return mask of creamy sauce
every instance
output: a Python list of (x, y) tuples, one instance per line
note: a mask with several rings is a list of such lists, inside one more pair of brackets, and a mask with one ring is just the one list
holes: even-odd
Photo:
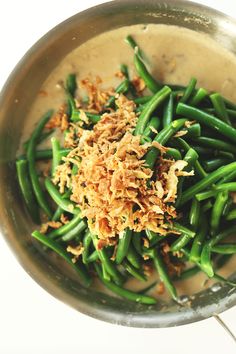
[[(149, 69), (155, 77), (166, 83), (186, 85), (191, 77), (196, 77), (199, 85), (211, 91), (217, 91), (229, 99), (236, 102), (236, 57), (205, 35), (194, 32), (190, 30), (173, 26), (159, 25), (137, 25), (108, 32), (93, 38), (66, 56), (60, 64), (54, 70), (44, 83), (30, 110), (22, 138), (23, 142), (32, 130), (35, 123), (46, 110), (52, 108), (57, 109), (65, 99), (65, 95), (60, 83), (70, 73), (76, 73), (78, 81), (89, 76), (94, 77), (99, 76), (103, 81), (104, 88), (114, 87), (121, 81), (113, 75), (119, 70), (120, 64), (127, 64), (130, 69), (131, 77), (135, 75), (133, 64), (133, 51), (123, 40), (129, 34), (133, 35), (144, 52)], [(188, 280), (176, 283), (179, 294), (193, 294), (213, 283), (211, 281), (206, 284), (206, 277), (203, 273)], [(234, 257), (220, 273), (226, 277), (236, 269), (236, 261)], [(127, 286), (133, 289), (147, 286), (132, 280)], [(154, 296), (156, 290), (152, 290)], [(150, 279), (150, 283), (154, 280)]]

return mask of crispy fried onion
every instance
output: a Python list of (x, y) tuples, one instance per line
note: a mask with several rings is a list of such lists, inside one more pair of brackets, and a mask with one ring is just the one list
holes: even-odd
[[(114, 112), (104, 114), (92, 131), (84, 131), (76, 148), (72, 150), (57, 169), (53, 182), (59, 185), (62, 194), (66, 186), (72, 189), (71, 200), (77, 204), (81, 210), (82, 216), (87, 218), (90, 230), (102, 240), (114, 242), (113, 238), (128, 228), (137, 231), (148, 229), (165, 236), (170, 230), (170, 221), (177, 216), (175, 209), (171, 204), (176, 198), (178, 177), (193, 174), (183, 171), (187, 163), (183, 161), (164, 160), (161, 156), (158, 162), (155, 173), (158, 177), (156, 181), (150, 181), (154, 172), (145, 165), (144, 156), (151, 144), (140, 144), (140, 137), (131, 135), (137, 121), (137, 117), (134, 111), (135, 107), (134, 103), (121, 95), (116, 102), (118, 109)], [(77, 174), (71, 174), (71, 159), (80, 160), (80, 167)], [(156, 146), (162, 152), (166, 150), (161, 146)]]

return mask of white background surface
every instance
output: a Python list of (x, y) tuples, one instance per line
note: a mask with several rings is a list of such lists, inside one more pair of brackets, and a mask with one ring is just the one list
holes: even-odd
[[(215, 354), (222, 353), (232, 354), (236, 352), (236, 345), (213, 318), (190, 325), (166, 329), (137, 329), (120, 327), (101, 322), (87, 317), (71, 309), (53, 298), (35, 283), (21, 268), (2, 238), (0, 236), (0, 354), (73, 354), (78, 353), (89, 354), (94, 352), (108, 354), (126, 353), (133, 354), (153, 353), (157, 352), (161, 354), (190, 354), (205, 353), (210, 350)], [(87, 0), (61, 0), (33, 1), (27, 0), (8, 0), (0, 2), (0, 88), (15, 65), (30, 46), (44, 34), (58, 23), (72, 15), (86, 8), (105, 1)], [(236, 17), (236, 5), (235, 0), (199, 0), (198, 2), (214, 7), (224, 12)], [(236, 333), (236, 308), (224, 312), (222, 317), (232, 330)]]

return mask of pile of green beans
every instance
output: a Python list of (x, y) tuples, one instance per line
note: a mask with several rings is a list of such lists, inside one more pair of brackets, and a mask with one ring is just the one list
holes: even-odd
[[(23, 144), (24, 153), (20, 155), (16, 162), (16, 168), (19, 185), (27, 210), (35, 224), (40, 224), (43, 214), (50, 221), (59, 221), (62, 215), (67, 218), (68, 222), (56, 229), (49, 228), (45, 235), (36, 230), (31, 234), (34, 238), (63, 258), (77, 273), (83, 286), (87, 287), (92, 284), (92, 276), (95, 274), (107, 288), (119, 296), (143, 304), (153, 305), (158, 301), (147, 293), (152, 291), (157, 282), (147, 285), (148, 277), (144, 270), (148, 267), (154, 268), (173, 300), (178, 302), (178, 295), (174, 282), (194, 276), (197, 272), (202, 271), (210, 278), (236, 286), (232, 282), (215, 273), (236, 251), (235, 233), (236, 208), (231, 194), (236, 191), (236, 130), (234, 126), (234, 120), (236, 116), (236, 106), (218, 93), (211, 93), (202, 88), (197, 88), (197, 79), (191, 78), (188, 85), (179, 87), (164, 84), (154, 78), (145, 63), (145, 55), (132, 37), (128, 36), (126, 41), (134, 52), (134, 65), (138, 75), (143, 79), (147, 87), (147, 94), (140, 96), (130, 78), (128, 67), (122, 63), (121, 70), (125, 78), (116, 88), (116, 93), (125, 95), (135, 102), (138, 119), (133, 134), (139, 136), (141, 144), (154, 141), (168, 148), (162, 157), (172, 160), (185, 160), (188, 164), (185, 171), (194, 171), (193, 176), (179, 178), (177, 197), (174, 204), (178, 217), (178, 223), (173, 219), (169, 225), (170, 230), (165, 237), (147, 229), (139, 232), (128, 229), (118, 236), (116, 246), (99, 247), (99, 238), (89, 230), (87, 220), (82, 218), (80, 209), (70, 200), (70, 188), (62, 195), (52, 181), (54, 175), (64, 156), (68, 155), (71, 149), (66, 149), (56, 137), (51, 137), (51, 149), (38, 149), (39, 143), (50, 138), (54, 130), (45, 127), (52, 115), (52, 111), (47, 112), (38, 123), (29, 140)], [(80, 122), (80, 113), (75, 104), (78, 87), (74, 73), (68, 75), (65, 84), (65, 99), (68, 104), (67, 114), (72, 123)], [(102, 111), (94, 114), (85, 111), (89, 122), (84, 128), (90, 130), (100, 120), (103, 113), (111, 109), (116, 110), (115, 96), (111, 96), (104, 106)], [(153, 176), (157, 179), (155, 171), (160, 159), (161, 152), (153, 145), (143, 158), (147, 166), (154, 171)], [(37, 161), (51, 160), (51, 175), (46, 178), (41, 176)], [(139, 292), (133, 292), (127, 288), (126, 283), (132, 277), (145, 284)], [(70, 246), (81, 246), (83, 254), (75, 261), (66, 250)], [(174, 265), (188, 266), (179, 274), (171, 274), (169, 265), (166, 261), (166, 254)], [(77, 174), (78, 166), (73, 165), (72, 172)]]

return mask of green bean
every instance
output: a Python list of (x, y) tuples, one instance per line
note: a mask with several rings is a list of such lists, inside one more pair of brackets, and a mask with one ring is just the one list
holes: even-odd
[[(60, 219), (61, 215), (64, 211), (59, 205), (54, 213), (53, 218), (52, 216), (52, 221), (58, 221)], [(66, 199), (70, 197), (71, 193), (71, 191), (69, 190), (63, 194), (62, 197), (64, 199)]]
[(213, 247), (228, 236), (232, 234), (236, 233), (236, 226), (232, 226), (227, 229), (221, 232), (217, 235), (215, 236), (205, 243), (201, 255), (201, 264), (202, 268), (210, 278), (211, 277), (215, 274), (214, 273), (213, 267), (211, 261), (211, 252)]
[(199, 88), (197, 91), (189, 101), (188, 104), (192, 106), (196, 106), (200, 104), (204, 99), (205, 98), (208, 96), (208, 91), (203, 88)]
[(82, 234), (82, 233), (87, 227), (87, 222), (85, 220), (81, 220), (75, 227), (66, 233), (61, 237), (61, 240), (64, 242), (68, 242), (75, 238), (75, 237), (78, 238), (78, 237), (81, 238)]
[(85, 268), (82, 267), (82, 264), (77, 264), (72, 262), (72, 260), (67, 252), (57, 243), (51, 239), (46, 236), (42, 234), (38, 231), (34, 231), (32, 234), (33, 237), (52, 250), (62, 257), (65, 261), (71, 265), (73, 269), (75, 269), (79, 276), (82, 284), (87, 287), (90, 286), (92, 281), (90, 277)]
[[(53, 155), (52, 149), (45, 149), (41, 150), (37, 150), (35, 153), (35, 160), (44, 160), (51, 159)], [(59, 154), (60, 152), (60, 157), (65, 156), (67, 156), (71, 149), (60, 149)], [(22, 155), (17, 159), (26, 159), (26, 155)]]
[(131, 242), (132, 232), (130, 229), (127, 229), (123, 232), (121, 234), (120, 232), (118, 245), (116, 253), (116, 263), (118, 264), (122, 263), (128, 252), (130, 243)]
[[(184, 161), (186, 161), (188, 165), (183, 169), (189, 171), (190, 171), (192, 166), (194, 165), (198, 158), (199, 157), (197, 153), (194, 149), (190, 148), (187, 152), (184, 158)], [(179, 180), (178, 185), (178, 189), (176, 203), (176, 208), (178, 208), (181, 198), (183, 186), (184, 181), (184, 177), (180, 177)]]
[(210, 97), (212, 103), (215, 111), (218, 118), (222, 120), (229, 125), (231, 125), (231, 124), (228, 113), (226, 109), (226, 107), (224, 101), (222, 97), (219, 93), (213, 93), (215, 94), (211, 94)]
[(74, 97), (75, 95), (75, 93), (77, 88), (76, 79), (76, 75), (74, 74), (70, 74), (67, 76), (66, 83), (66, 89), (70, 94), (70, 95)]
[(164, 86), (161, 90), (159, 90), (145, 106), (138, 119), (134, 133), (134, 135), (141, 135), (143, 134), (151, 115), (156, 108), (170, 95), (171, 91), (171, 90), (168, 86)]
[(92, 238), (91, 234), (89, 230), (87, 230), (83, 239), (83, 246), (84, 250), (83, 248), (82, 259), (83, 263), (86, 264), (88, 263), (89, 253), (89, 249), (92, 242)]
[[(55, 130), (56, 129), (49, 129), (51, 130), (41, 133), (37, 140), (37, 144), (39, 144), (47, 139)], [(27, 148), (28, 150), (29, 140), (28, 140), (23, 143), (23, 147), (26, 152)], [(37, 151), (36, 154), (37, 155)], [(36, 157), (37, 160), (37, 156)]]
[(140, 105), (148, 103), (153, 97), (153, 95), (149, 95), (151, 96), (146, 96), (138, 97), (133, 100), (135, 104)]
[(236, 177), (236, 170), (233, 170), (231, 173), (227, 174), (220, 179), (216, 184), (217, 185), (223, 184), (226, 183), (233, 181)]
[(227, 216), (229, 213), (231, 209), (233, 202), (232, 198), (229, 196), (228, 200), (227, 200), (223, 209), (222, 215), (224, 218), (227, 217)]
[(48, 177), (45, 180), (45, 186), (49, 194), (54, 201), (59, 206), (64, 210), (72, 214), (80, 214), (80, 209), (76, 207), (75, 207), (74, 203), (67, 199), (64, 199), (55, 186)]
[(127, 271), (129, 273), (135, 278), (138, 280), (142, 281), (146, 281), (147, 280), (144, 274), (136, 269), (136, 268), (132, 266), (133, 265), (129, 263), (129, 262), (125, 260), (122, 264)]
[(180, 100), (180, 102), (184, 103), (188, 101), (190, 97), (193, 93), (194, 92), (197, 81), (196, 78), (191, 78), (191, 79), (187, 87), (186, 88), (183, 96)]
[(73, 231), (76, 226), (81, 222), (81, 215), (79, 214), (75, 216), (74, 217), (71, 221), (70, 221), (57, 229), (55, 229), (48, 234), (47, 233), (47, 237), (52, 238), (50, 239), (55, 239), (66, 234), (71, 231)]
[(202, 212), (206, 212), (207, 211), (213, 207), (213, 205), (211, 201), (207, 201), (207, 202), (203, 204), (202, 208)]
[(211, 260), (211, 248), (207, 243), (203, 248), (201, 254), (200, 260), (201, 264), (201, 266), (203, 270), (208, 276), (208, 277), (212, 278), (214, 275), (214, 271), (213, 266)]
[(154, 264), (157, 271), (166, 288), (167, 289), (174, 300), (177, 301), (178, 299), (177, 293), (175, 288), (166, 269), (163, 261), (157, 250), (152, 250), (150, 254), (152, 259), (153, 259)]
[(152, 138), (155, 134), (156, 133), (152, 130), (158, 130), (160, 127), (161, 122), (159, 118), (157, 117), (152, 117), (150, 120), (149, 124), (147, 126), (144, 131), (143, 135), (147, 137), (151, 137)]
[(177, 114), (183, 115), (188, 118), (191, 119), (195, 120), (207, 126), (223, 135), (233, 142), (236, 142), (236, 129), (235, 129), (224, 122), (213, 116), (201, 110), (191, 106), (186, 105), (182, 103), (179, 103), (176, 110)]
[(138, 55), (141, 57), (139, 58), (144, 58), (144, 54), (142, 50), (139, 47), (136, 42), (131, 35), (129, 35), (125, 38), (125, 42), (130, 45), (130, 47), (136, 51), (136, 55)]
[[(163, 145), (179, 130), (181, 129), (181, 128), (184, 124), (186, 120), (184, 119), (174, 120), (170, 125), (171, 126), (166, 127), (160, 131), (157, 135), (154, 140), (155, 141)], [(159, 151), (156, 147), (152, 147), (148, 152), (145, 157), (146, 163), (147, 164), (149, 168), (153, 169), (154, 166), (157, 158), (159, 155)]]
[(60, 164), (61, 158), (60, 149), (60, 145), (59, 140), (54, 137), (51, 138), (52, 150), (52, 177), (55, 174), (57, 166)]
[(235, 192), (236, 190), (236, 182), (230, 182), (228, 183), (223, 183), (215, 186), (214, 189), (214, 190), (221, 191)]
[(196, 185), (192, 186), (185, 191), (183, 192), (180, 204), (181, 206), (185, 204), (187, 202), (195, 195), (203, 190), (207, 189), (209, 187), (214, 183), (225, 175), (231, 173), (236, 167), (236, 162), (233, 162), (225, 166), (223, 166), (219, 168), (215, 171), (211, 173), (203, 179), (195, 184)]
[(229, 280), (223, 277), (218, 274), (215, 273), (214, 276), (215, 279), (219, 281), (227, 284), (233, 287), (236, 287), (236, 283)]
[(138, 269), (141, 267), (141, 258), (139, 254), (137, 253), (132, 244), (130, 244), (129, 249), (126, 256), (127, 260), (132, 264), (132, 266)]
[[(227, 113), (228, 115), (231, 119), (235, 119), (236, 117), (236, 110), (226, 108)], [(205, 108), (204, 110), (208, 113), (213, 114), (214, 116), (215, 112), (215, 109), (213, 108)], [(225, 101), (223, 97), (224, 102), (225, 104)]]
[(230, 211), (226, 217), (226, 220), (230, 221), (236, 219), (236, 209), (234, 209)]
[(193, 241), (189, 257), (190, 261), (194, 262), (198, 261), (196, 262), (200, 261), (201, 253), (203, 245), (203, 243), (207, 235), (208, 229), (208, 224), (206, 218), (202, 211), (201, 216), (201, 222), (199, 225), (198, 232), (197, 230), (196, 235)]
[(194, 231), (196, 231), (198, 227), (199, 223), (200, 215), (200, 205), (199, 201), (195, 198), (193, 198), (189, 215), (189, 223)]
[(31, 181), (35, 196), (39, 205), (50, 219), (52, 216), (51, 208), (50, 208), (43, 192), (41, 188), (40, 184), (35, 165), (35, 155), (36, 145), (39, 137), (45, 125), (51, 117), (53, 113), (52, 109), (44, 115), (33, 132), (29, 141), (29, 143), (27, 151), (27, 157), (28, 161), (29, 173)]
[[(80, 110), (76, 108), (75, 102), (73, 97), (71, 96), (69, 92), (67, 94), (68, 100), (70, 107), (71, 112), (70, 117), (71, 121), (75, 122), (80, 121)], [(96, 124), (101, 118), (101, 116), (99, 115), (84, 111), (86, 112), (83, 113), (85, 113), (89, 121), (91, 121), (91, 123)]]
[(234, 225), (235, 226), (231, 226), (225, 230), (220, 232), (219, 234), (210, 239), (207, 243), (208, 246), (212, 248), (214, 246), (227, 237), (236, 233), (236, 226)]
[(227, 254), (228, 255), (236, 253), (236, 244), (228, 243), (224, 243), (226, 244), (220, 244), (213, 247), (212, 248), (212, 252), (222, 254), (226, 255), (224, 254)]
[(200, 137), (201, 133), (201, 127), (199, 123), (194, 123), (196, 124), (193, 124), (188, 127), (183, 129), (183, 130), (187, 130), (187, 134), (185, 136), (189, 138), (193, 138)]
[(175, 252), (179, 251), (184, 247), (191, 241), (193, 237), (189, 234), (182, 234), (171, 246), (170, 250), (172, 251), (170, 252)]
[(210, 173), (218, 168), (227, 164), (234, 161), (234, 159), (225, 158), (219, 157), (220, 158), (215, 158), (207, 160), (206, 160), (203, 162), (203, 166), (206, 172)]
[(165, 237), (166, 236), (161, 236), (158, 234), (150, 230), (146, 229), (145, 232), (147, 237), (150, 242), (150, 243), (149, 247), (153, 247), (158, 243), (162, 241)]
[(90, 263), (92, 263), (98, 260), (99, 258), (99, 256), (97, 250), (96, 250), (87, 257), (87, 264)]
[(217, 195), (217, 191), (213, 190), (208, 190), (210, 191), (200, 192), (202, 193), (197, 193), (195, 196), (196, 199), (200, 202), (207, 199), (214, 197), (218, 196)]
[(144, 81), (147, 87), (151, 92), (155, 93), (160, 90), (163, 86), (160, 81), (155, 80), (149, 72), (146, 67), (143, 61), (140, 57), (140, 56), (135, 53), (134, 56), (134, 62), (135, 68), (138, 74)]
[(115, 283), (119, 284), (119, 285), (123, 283), (123, 277), (117, 269), (114, 263), (109, 257), (107, 253), (105, 248), (99, 249), (98, 248), (98, 240), (96, 236), (92, 234), (91, 234), (94, 246), (98, 253), (99, 258), (102, 263), (103, 264), (107, 271), (115, 282)]
[(141, 232), (133, 232), (133, 234), (131, 240), (134, 247), (134, 248), (138, 254), (142, 255), (142, 243)]
[(98, 264), (95, 263), (94, 265), (99, 278), (104, 285), (110, 290), (118, 295), (131, 301), (132, 301), (145, 304), (152, 305), (156, 304), (156, 299), (153, 298), (148, 296), (136, 293), (133, 292), (124, 288), (120, 287), (113, 283), (103, 278), (101, 270)]
[(164, 108), (163, 115), (163, 128), (164, 128), (170, 125), (173, 119), (174, 102), (173, 98), (173, 94), (171, 93), (169, 97), (169, 98), (168, 102)]
[(101, 264), (102, 270), (102, 275), (104, 279), (104, 280), (109, 282), (111, 281), (111, 277), (106, 268), (104, 264), (103, 263)]
[[(205, 178), (207, 175), (207, 173), (206, 173), (201, 165), (198, 160), (193, 163), (194, 169), (198, 177), (201, 179)], [(191, 147), (185, 140), (181, 138), (177, 138), (176, 140), (180, 147), (187, 153)]]
[(171, 229), (180, 233), (187, 234), (192, 238), (195, 236), (195, 232), (184, 226), (176, 222), (174, 222), (171, 228)]
[(170, 157), (177, 161), (177, 160), (181, 160), (182, 159), (182, 155), (181, 155), (180, 151), (174, 148), (167, 148), (169, 149), (165, 152), (164, 156), (168, 158), (169, 157)]
[(16, 163), (16, 167), (18, 180), (20, 188), (22, 194), (28, 211), (32, 219), (36, 224), (40, 224), (40, 217), (39, 213), (38, 206), (36, 202), (34, 194), (28, 172), (28, 162), (25, 160), (18, 160)]
[(195, 266), (190, 268), (189, 268), (182, 272), (181, 273), (179, 276), (176, 276), (172, 279), (175, 281), (181, 281), (191, 278), (196, 275), (200, 271), (199, 267)]
[(234, 154), (236, 154), (236, 148), (234, 145), (219, 139), (212, 138), (208, 137), (200, 136), (201, 137), (194, 138), (194, 142), (198, 143), (200, 145), (208, 148), (209, 147), (217, 150), (221, 150), (229, 152), (231, 152)]
[(224, 192), (219, 192), (216, 198), (215, 202), (213, 206), (211, 217), (210, 226), (211, 235), (215, 235), (218, 231), (220, 222), (224, 208), (229, 196), (227, 191), (222, 191)]
[[(126, 79), (123, 81), (116, 87), (115, 92), (117, 94), (122, 94), (126, 93), (129, 89), (130, 85), (130, 83), (128, 79)], [(113, 106), (115, 102), (116, 98), (116, 95), (114, 95), (110, 97), (105, 105), (105, 108), (108, 108)]]
[(191, 144), (191, 146), (199, 155), (203, 155), (203, 156), (207, 155), (211, 156), (215, 156), (215, 150), (210, 148), (206, 148), (202, 146), (198, 145)]

